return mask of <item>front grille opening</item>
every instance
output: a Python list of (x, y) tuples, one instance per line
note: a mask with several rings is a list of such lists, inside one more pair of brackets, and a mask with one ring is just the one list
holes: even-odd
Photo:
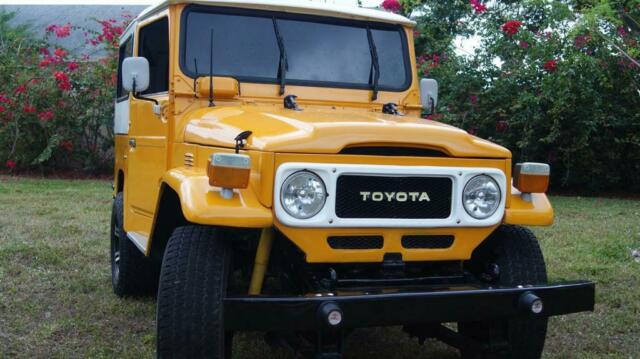
[(444, 219), (450, 216), (452, 208), (452, 194), (453, 182), (451, 178), (445, 177), (427, 177), (360, 175), (341, 175), (337, 181), (337, 186), (335, 208), (336, 215), (341, 218), (402, 219)]
[(371, 249), (379, 249), (383, 248), (384, 240), (382, 236), (332, 236), (327, 239), (329, 246), (333, 249), (354, 249), (358, 250)]
[(443, 249), (450, 248), (454, 241), (454, 236), (450, 235), (412, 235), (408, 236), (403, 236), (401, 241), (403, 248), (410, 249)]
[(364, 146), (362, 147), (348, 147), (341, 150), (339, 154), (356, 155), (386, 156), (396, 156), (419, 157), (449, 157), (449, 155), (442, 151), (432, 149), (415, 147), (398, 147), (376, 146)]

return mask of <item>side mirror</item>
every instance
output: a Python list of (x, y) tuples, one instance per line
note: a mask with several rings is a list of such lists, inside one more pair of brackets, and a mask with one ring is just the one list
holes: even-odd
[(127, 57), (122, 64), (122, 86), (125, 91), (134, 93), (146, 91), (149, 86), (149, 63), (147, 59), (143, 57)]
[(423, 108), (428, 114), (432, 114), (435, 112), (435, 108), (437, 104), (438, 98), (438, 82), (433, 79), (422, 78), (420, 82), (421, 104)]

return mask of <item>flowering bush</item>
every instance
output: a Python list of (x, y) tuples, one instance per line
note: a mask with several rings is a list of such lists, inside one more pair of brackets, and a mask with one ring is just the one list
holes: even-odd
[[(595, 2), (577, 2), (566, 0), (514, 1), (500, 0), (482, 3), (478, 0), (461, 1), (447, 0), (401, 0), (406, 15), (413, 14), (417, 24), (415, 33), (417, 62), (421, 75), (437, 79), (440, 84), (439, 118), (443, 121), (453, 124), (481, 137), (487, 138), (512, 150), (515, 161), (549, 162), (552, 167), (552, 187), (579, 190), (619, 190), (640, 192), (640, 90), (640, 26), (640, 6), (636, 0), (607, 0)], [(467, 53), (456, 47), (456, 38), (478, 35), (481, 41), (475, 53)]]
[[(0, 163), (4, 163), (5, 170), (34, 169), (45, 171), (56, 169), (98, 172), (107, 171), (112, 165), (112, 135), (113, 105), (118, 38), (131, 17), (126, 16), (121, 20), (96, 20), (101, 27), (101, 31), (82, 29), (69, 24), (52, 24), (45, 29), (46, 35), (42, 40), (35, 38), (28, 27), (11, 27), (8, 23), (13, 15), (0, 12), (0, 31), (3, 35), (0, 52), (0, 125)], [(81, 31), (85, 34), (88, 51), (105, 53), (105, 58), (93, 59), (86, 54), (77, 54), (52, 44), (52, 39), (68, 37), (74, 31)]]

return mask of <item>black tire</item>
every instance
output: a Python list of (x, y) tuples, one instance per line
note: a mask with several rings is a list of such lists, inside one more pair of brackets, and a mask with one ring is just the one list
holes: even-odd
[(166, 248), (162, 264), (157, 303), (157, 358), (212, 358), (216, 359), (231, 358), (232, 334), (224, 332), (223, 301), (226, 295), (231, 257), (230, 245), (219, 237), (216, 227), (194, 226), (177, 227), (170, 238)]
[[(478, 274), (496, 263), (499, 270), (499, 278), (493, 283), (508, 286), (535, 284), (543, 284), (547, 282), (546, 267), (541, 249), (535, 236), (529, 229), (517, 226), (503, 225), (496, 230), (481, 246), (476, 249), (469, 264), (469, 268)], [(461, 334), (486, 342), (497, 343), (507, 341), (508, 358), (529, 359), (537, 359), (541, 357), (546, 337), (547, 323), (547, 318), (524, 318), (505, 321), (479, 322), (471, 322), (457, 323)], [(462, 351), (462, 359), (492, 357), (492, 354)]]
[(151, 295), (155, 293), (157, 286), (159, 271), (158, 265), (145, 257), (143, 253), (127, 238), (126, 233), (123, 228), (123, 193), (119, 192), (113, 202), (111, 224), (111, 263), (112, 285), (114, 293), (121, 297), (132, 296), (142, 296)]

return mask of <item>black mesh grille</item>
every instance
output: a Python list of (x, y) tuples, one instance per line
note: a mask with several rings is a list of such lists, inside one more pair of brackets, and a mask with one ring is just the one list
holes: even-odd
[(383, 236), (334, 236), (328, 238), (328, 242), (330, 247), (334, 249), (381, 249), (383, 246)]
[(336, 200), (336, 215), (341, 218), (377, 218), (400, 219), (441, 219), (448, 218), (451, 212), (452, 182), (451, 178), (437, 177), (404, 177), (344, 175), (338, 178)]
[(401, 242), (403, 247), (409, 249), (435, 249), (450, 248), (454, 241), (454, 236), (448, 235), (413, 235), (411, 236), (403, 236)]

